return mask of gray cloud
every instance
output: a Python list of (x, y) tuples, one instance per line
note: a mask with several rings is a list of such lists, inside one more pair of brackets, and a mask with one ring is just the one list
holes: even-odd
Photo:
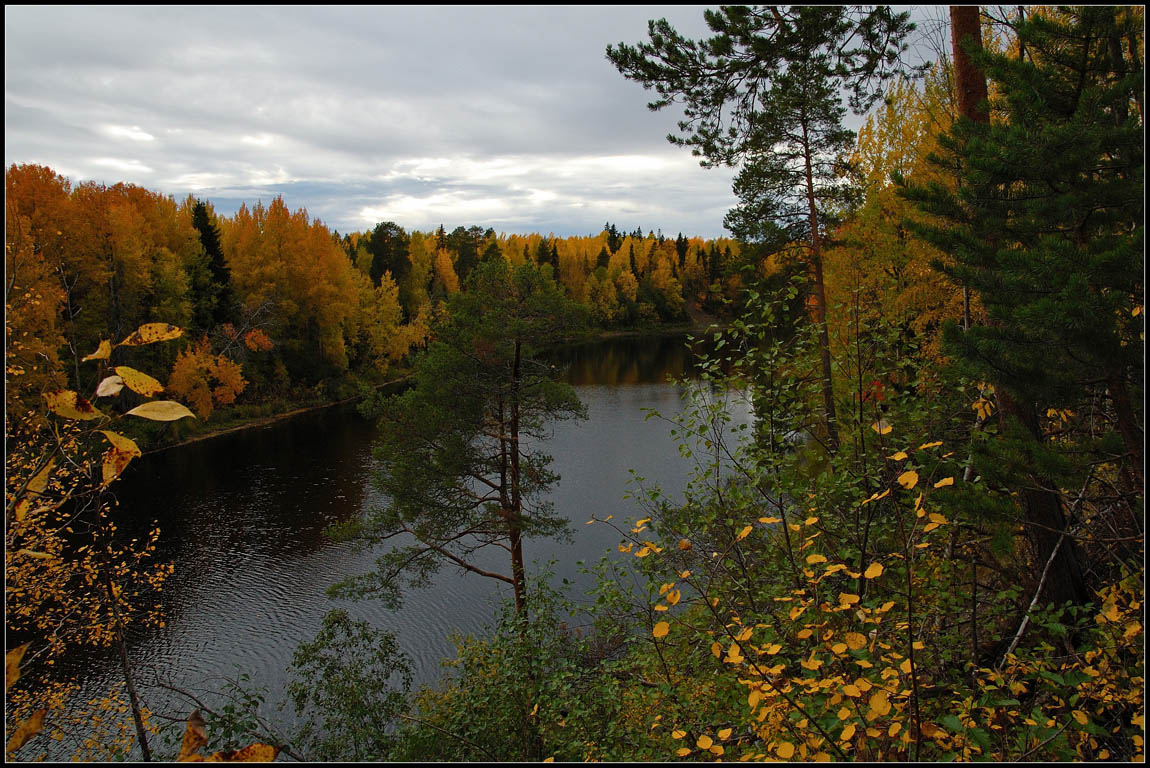
[(609, 219), (621, 225), (708, 236), (722, 235), (722, 214), (733, 205), (730, 170), (702, 170), (687, 151), (669, 146), (663, 137), (674, 129), (675, 114), (647, 112), (648, 93), (620, 76), (603, 56), (607, 44), (645, 39), (647, 19), (665, 16), (687, 35), (707, 34), (699, 7), (199, 7), (5, 7), (5, 163), (41, 162), (77, 180), (128, 181), (181, 198), (189, 193), (211, 200), (222, 213), (277, 195), (346, 233), (390, 218), (409, 228), (479, 224), (500, 230), (587, 234)]

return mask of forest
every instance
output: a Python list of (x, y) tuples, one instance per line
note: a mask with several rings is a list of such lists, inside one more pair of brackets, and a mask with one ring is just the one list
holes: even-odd
[[(680, 104), (685, 116), (669, 139), (710, 165), (737, 168), (727, 239), (605, 227), (587, 237), (500, 233), (481, 224), (419, 232), (388, 220), (362, 232), (338, 233), (278, 197), (219, 215), (209, 200), (173, 198), (132, 184), (75, 183), (45, 165), (14, 164), (5, 170), (6, 758), (45, 760), (49, 741), (66, 742), (74, 759), (217, 761), (953, 761), (1145, 760), (1144, 325), (1144, 9), (1137, 6), (949, 8), (950, 34), (924, 66), (905, 65), (910, 17), (884, 6), (725, 7), (705, 14), (713, 36), (696, 41), (655, 20), (645, 41), (607, 46), (610, 65), (652, 94), (652, 111)], [(128, 642), (165, 624), (159, 593), (175, 567), (156, 555), (164, 525), (128, 541), (112, 491), (143, 453), (292, 410), (355, 398), (376, 427), (382, 506), (327, 532), (381, 553), (375, 570), (334, 583), (331, 595), (399, 606), (440, 569), (504, 584), (508, 601), (491, 634), (460, 637), (450, 673), (435, 685), (412, 686), (410, 662), (393, 634), (336, 609), (294, 654), (288, 696), (302, 726), (287, 734), (268, 723), (260, 679), (232, 686), (225, 707), (198, 702), (185, 721), (161, 722), (138, 693)], [(566, 520), (548, 502), (558, 479), (546, 443), (552, 424), (586, 418), (586, 407), (544, 352), (584, 338), (678, 330), (693, 333), (699, 366), (672, 434), (695, 469), (674, 488), (645, 487), (631, 497), (633, 516)], [(523, 543), (587, 525), (614, 529), (620, 544), (593, 567), (593, 603), (580, 605), (524, 557)], [(112, 649), (122, 667), (121, 683), (100, 698), (81, 702), (69, 660), (86, 647)], [(755, 418), (736, 425), (720, 392), (744, 394)]]

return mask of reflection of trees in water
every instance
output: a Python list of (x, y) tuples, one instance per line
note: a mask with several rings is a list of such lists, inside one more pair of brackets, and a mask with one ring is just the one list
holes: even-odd
[(548, 356), (554, 363), (568, 368), (567, 381), (574, 385), (602, 385), (611, 386), (637, 384), (664, 383), (668, 376), (677, 379), (689, 374), (691, 355), (684, 336), (609, 339), (552, 350)]
[(345, 407), (302, 415), (263, 428), (236, 432), (140, 458), (116, 487), (122, 529), (134, 535), (156, 519), (161, 527), (160, 557), (179, 560), (187, 553), (208, 546), (217, 551), (289, 558), (313, 552), (324, 545), (323, 529), (360, 512), (366, 500), (361, 466), (367, 459), (372, 426)]

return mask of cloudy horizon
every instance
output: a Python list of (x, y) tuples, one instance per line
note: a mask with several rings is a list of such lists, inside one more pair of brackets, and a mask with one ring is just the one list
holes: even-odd
[(647, 19), (664, 17), (690, 38), (707, 35), (701, 7), (241, 7), (237, 8), (5, 6), (5, 164), (44, 164), (73, 181), (130, 182), (181, 199), (189, 194), (211, 201), (221, 215), (281, 195), (290, 209), (302, 208), (341, 232), (362, 231), (389, 219), (412, 231), (478, 225), (509, 233), (593, 234), (608, 220), (627, 231), (637, 228), (711, 238), (726, 235), (722, 217), (734, 204), (731, 169), (702, 169), (690, 152), (665, 141), (678, 119), (673, 112), (646, 110), (651, 94), (621, 76), (604, 56), (607, 44), (646, 40)]

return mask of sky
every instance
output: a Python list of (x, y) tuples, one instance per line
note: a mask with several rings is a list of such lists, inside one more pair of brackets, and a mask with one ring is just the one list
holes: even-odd
[(606, 45), (646, 41), (647, 19), (664, 17), (689, 38), (707, 37), (701, 6), (204, 7), (5, 6), (5, 164), (44, 164), (73, 181), (130, 182), (181, 199), (189, 194), (211, 201), (220, 215), (281, 195), (290, 209), (302, 208), (340, 232), (363, 231), (390, 219), (410, 231), (478, 225), (509, 233), (597, 234), (608, 220), (621, 228), (712, 238), (724, 235), (722, 217), (734, 204), (731, 169), (703, 169), (687, 149), (673, 146), (664, 138), (676, 129), (677, 114), (645, 108), (653, 94), (619, 74), (605, 56)]

